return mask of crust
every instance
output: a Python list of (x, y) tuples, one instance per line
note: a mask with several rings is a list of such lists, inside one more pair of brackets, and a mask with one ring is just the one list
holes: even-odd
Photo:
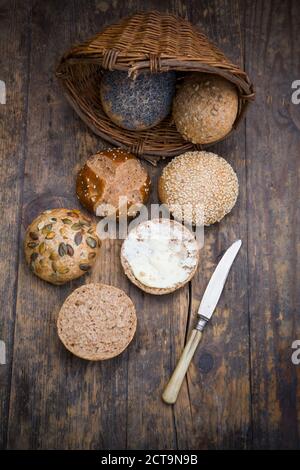
[(238, 112), (238, 96), (236, 88), (232, 83), (219, 76), (207, 74), (201, 74), (195, 73), (190, 75), (184, 80), (173, 101), (173, 116), (177, 130), (180, 132), (184, 139), (195, 144), (209, 144), (223, 138), (231, 131)]
[[(138, 159), (132, 154), (121, 149), (117, 148), (104, 150), (90, 157), (78, 173), (76, 183), (76, 190), (77, 196), (81, 204), (89, 211), (97, 215), (108, 215), (112, 212), (118, 215), (119, 201), (120, 197), (127, 196), (128, 202), (123, 210), (127, 211), (127, 215), (131, 217), (130, 206), (137, 204), (145, 204), (149, 196), (151, 181), (147, 172)], [(101, 209), (102, 214), (97, 214), (97, 209)], [(108, 204), (110, 209), (104, 207)], [(105, 213), (109, 210), (111, 212)]]
[(24, 239), (24, 244), (25, 258), (28, 265), (35, 274), (42, 279), (54, 285), (60, 285), (82, 276), (91, 269), (94, 264), (99, 251), (100, 241), (97, 236), (95, 224), (80, 211), (76, 209), (70, 209), (60, 208), (45, 211), (32, 221), (28, 227)]
[[(231, 165), (223, 158), (211, 152), (203, 151), (190, 151), (176, 157), (164, 168), (158, 182), (158, 193), (159, 199), (162, 203), (167, 205), (174, 218), (180, 220), (181, 210), (176, 211), (188, 204), (196, 209), (198, 204), (203, 204), (204, 220), (200, 220), (200, 224), (208, 226), (220, 221), (226, 215), (232, 210), (238, 197), (239, 185), (237, 176)], [(194, 216), (188, 220), (192, 225), (197, 225), (198, 219)]]
[[(123, 242), (121, 250), (120, 260), (125, 274), (132, 283), (145, 292), (150, 294), (157, 295), (163, 295), (171, 293), (179, 289), (188, 283), (192, 279), (196, 272), (198, 267), (200, 256), (200, 251), (198, 248), (197, 255), (197, 262), (194, 268), (191, 272), (188, 278), (183, 283), (179, 283), (169, 288), (152, 288), (143, 284), (135, 277), (129, 264), (123, 253), (124, 251), (124, 242)], [(177, 222), (171, 219), (170, 223), (181, 225)]]

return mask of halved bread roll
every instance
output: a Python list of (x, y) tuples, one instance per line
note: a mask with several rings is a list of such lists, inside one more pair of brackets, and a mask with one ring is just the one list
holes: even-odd
[(131, 341), (135, 333), (137, 320), (134, 306), (130, 298), (120, 289), (109, 285), (99, 284), (87, 284), (78, 288), (69, 295), (62, 306), (58, 316), (57, 324), (58, 334), (60, 339), (68, 350), (77, 356), (81, 358), (94, 361), (108, 359), (119, 355), (128, 345)]
[(121, 251), (121, 262), (125, 273), (130, 280), (137, 286), (145, 292), (157, 295), (167, 294), (178, 289), (187, 283), (193, 276), (196, 272), (199, 260), (199, 246), (192, 232), (181, 224), (175, 221), (167, 219), (154, 219), (143, 222), (131, 230), (127, 238), (123, 243)]

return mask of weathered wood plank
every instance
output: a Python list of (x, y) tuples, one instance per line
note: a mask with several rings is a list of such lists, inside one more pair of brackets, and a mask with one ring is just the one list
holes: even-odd
[[(57, 311), (64, 298), (78, 285), (88, 280), (79, 280), (70, 285), (58, 288), (46, 284), (30, 274), (24, 262), (21, 245), (17, 310), (16, 337), (10, 413), (9, 448), (68, 448), (125, 447), (126, 403), (126, 367), (123, 367), (124, 357), (106, 364), (91, 364), (77, 359), (66, 352), (57, 338), (55, 324)], [(82, 141), (97, 143), (73, 112), (63, 96), (54, 78), (54, 69), (60, 55), (77, 39), (75, 25), (84, 15), (75, 18), (75, 8), (72, 2), (64, 3), (57, 1), (49, 3), (39, 2), (34, 4), (32, 12), (32, 49), (34, 53), (30, 64), (31, 76), (29, 91), (28, 146), (23, 210), (24, 228), (33, 216), (46, 207), (77, 205), (74, 189), (74, 176), (80, 160), (87, 156), (81, 152)]]
[(247, 183), (248, 201), (247, 205), (249, 236), (249, 306), (251, 322), (251, 341), (252, 387), (254, 446), (258, 448), (300, 448), (300, 404), (299, 400), (300, 368), (291, 363), (291, 345), (293, 340), (299, 339), (300, 329), (299, 267), (298, 263), (299, 247), (299, 224), (300, 220), (299, 205), (299, 158), (300, 134), (289, 113), (291, 106), (291, 85), (293, 80), (299, 79), (300, 67), (299, 45), (300, 9), (299, 1), (246, 2), (246, 62), (247, 68), (255, 83), (257, 95), (256, 103), (247, 116), (247, 130), (246, 134), (248, 179)]
[[(243, 242), (242, 248), (234, 264), (225, 288), (212, 320), (205, 331), (200, 345), (187, 375), (188, 388), (195, 432), (193, 442), (194, 448), (245, 448), (250, 446), (251, 437), (249, 362), (249, 343), (247, 281), (247, 237), (246, 200), (245, 126), (244, 122), (235, 134), (222, 143), (211, 147), (210, 150), (226, 158), (238, 174), (240, 186), (240, 193), (236, 207), (221, 223), (205, 229), (204, 246), (201, 253), (200, 267), (192, 282), (192, 298), (190, 328), (194, 325), (196, 314), (202, 295), (221, 254), (236, 239), (241, 238)], [(188, 16), (206, 32), (234, 62), (243, 66), (243, 13), (237, 1), (213, 1), (201, 2), (201, 8), (196, 1), (188, 10)], [(177, 358), (181, 348), (176, 348)], [(176, 427), (180, 429), (180, 417)]]
[(0, 365), (0, 448), (4, 448), (6, 444), (11, 372), (13, 357), (14, 327), (16, 291), (17, 287), (18, 244), (20, 229), (21, 206), (26, 140), (27, 92), (28, 78), (28, 62), (30, 53), (29, 22), (29, 6), (25, 3), (4, 1), (0, 1), (0, 78), (6, 85), (6, 105), (1, 99), (0, 110), (0, 210), (0, 268), (2, 281), (0, 285), (0, 296), (2, 300), (2, 306), (0, 314), (0, 339), (5, 342), (6, 350), (6, 365)]
[[(128, 381), (128, 447), (134, 449), (138, 448), (145, 449), (151, 448), (158, 449), (176, 449), (178, 444), (172, 408), (167, 406), (162, 402), (161, 394), (169, 378), (170, 370), (172, 349), (175, 342), (183, 340), (187, 321), (189, 300), (189, 290), (187, 286), (175, 293), (162, 296), (155, 296), (148, 294), (144, 294), (137, 288), (131, 285), (130, 294), (137, 306), (139, 318), (139, 328), (133, 351), (129, 350)], [(157, 182), (162, 164), (158, 168), (150, 169), (153, 183), (151, 202), (157, 203)], [(181, 438), (189, 441), (190, 423), (185, 421), (191, 419), (188, 413), (189, 405), (189, 400), (180, 402), (187, 409), (183, 418), (183, 423), (186, 427), (187, 435)]]

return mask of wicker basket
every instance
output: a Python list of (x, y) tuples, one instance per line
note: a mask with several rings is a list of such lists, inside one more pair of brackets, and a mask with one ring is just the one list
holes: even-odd
[(104, 112), (101, 105), (99, 87), (103, 69), (115, 70), (127, 70), (129, 75), (134, 77), (142, 70), (149, 70), (155, 72), (173, 70), (184, 72), (197, 71), (218, 74), (237, 85), (239, 96), (238, 116), (234, 124), (235, 129), (243, 114), (249, 101), (254, 98), (253, 87), (245, 72), (230, 62), (217, 47), (187, 21), (169, 14), (164, 14), (157, 12), (141, 13), (122, 20), (117, 24), (109, 26), (95, 37), (81, 45), (74, 47), (62, 57), (56, 72), (57, 77), (62, 84), (68, 99), (78, 114), (94, 132), (115, 146), (125, 147), (137, 155), (163, 157), (172, 157), (185, 151), (201, 147), (184, 140), (177, 131), (170, 116), (153, 128), (143, 131), (135, 131), (125, 130), (114, 124)]

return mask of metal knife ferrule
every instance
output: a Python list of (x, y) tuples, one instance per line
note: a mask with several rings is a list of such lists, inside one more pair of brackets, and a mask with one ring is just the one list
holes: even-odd
[(205, 317), (200, 315), (199, 317), (200, 317), (196, 326), (196, 330), (201, 331), (203, 331), (205, 327), (208, 322), (208, 319)]

